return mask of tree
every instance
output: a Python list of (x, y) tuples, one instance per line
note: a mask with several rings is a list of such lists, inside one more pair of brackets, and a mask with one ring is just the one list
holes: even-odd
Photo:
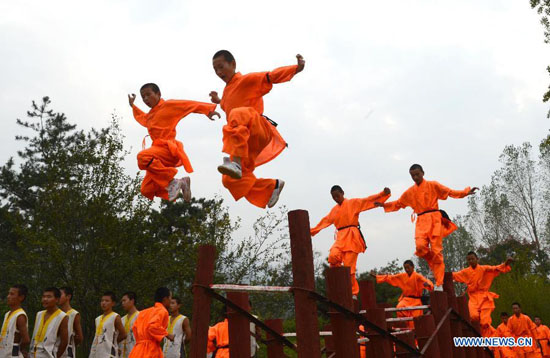
[[(550, 22), (549, 18), (550, 14), (550, 0), (530, 0), (531, 7), (536, 10), (539, 15), (541, 15), (541, 19), (540, 21), (544, 28), (545, 43), (550, 43)], [(543, 102), (546, 102), (550, 100), (550, 85), (548, 90), (543, 96)], [(550, 74), (550, 65), (547, 68), (548, 73)], [(550, 110), (547, 115), (550, 119)]]

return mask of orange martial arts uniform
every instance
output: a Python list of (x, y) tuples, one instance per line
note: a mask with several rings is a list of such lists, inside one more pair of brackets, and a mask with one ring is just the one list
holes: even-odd
[(512, 349), (516, 355), (516, 358), (536, 358), (540, 357), (540, 352), (538, 349), (534, 336), (536, 325), (532, 321), (527, 315), (521, 314), (518, 318), (514, 313), (508, 320), (507, 325), (512, 337), (516, 338), (516, 343), (519, 337), (531, 337), (533, 340), (533, 345), (528, 347), (513, 347)]
[(489, 332), (487, 330), (492, 323), (491, 314), (495, 307), (494, 300), (500, 295), (489, 291), (491, 285), (494, 279), (499, 275), (510, 271), (511, 267), (503, 263), (497, 266), (481, 265), (478, 264), (475, 269), (468, 267), (458, 272), (453, 272), (453, 280), (459, 282), (466, 284), (469, 298), (468, 306), (471, 320), (480, 322), (482, 333), (485, 338)]
[(156, 196), (164, 199), (168, 199), (166, 188), (177, 173), (177, 167), (183, 166), (187, 173), (194, 172), (188, 157), (184, 151), (182, 142), (176, 140), (176, 127), (180, 120), (191, 113), (208, 114), (216, 109), (216, 104), (205, 103), (185, 100), (160, 100), (152, 109), (146, 114), (133, 104), (133, 114), (137, 122), (146, 128), (152, 140), (152, 146), (139, 152), (137, 156), (138, 165), (141, 170), (146, 170), (146, 174), (141, 186), (141, 193), (151, 200)]
[(328, 261), (331, 267), (344, 266), (350, 267), (351, 280), (352, 284), (352, 293), (356, 296), (359, 292), (359, 286), (355, 276), (358, 254), (364, 252), (366, 249), (365, 241), (359, 229), (359, 214), (364, 211), (374, 208), (374, 202), (385, 202), (391, 195), (383, 192), (364, 198), (344, 199), (341, 205), (337, 204), (332, 209), (315, 227), (310, 230), (311, 236), (314, 236), (323, 229), (331, 225), (335, 225), (337, 231), (335, 241), (330, 250)]
[[(366, 353), (366, 342), (362, 343), (360, 343), (360, 358), (367, 358)], [(365, 331), (365, 329), (363, 325), (360, 325), (358, 330)], [(360, 336), (358, 337), (360, 338), (364, 338), (366, 337)]]
[[(428, 279), (414, 270), (410, 276), (406, 272), (393, 275), (377, 275), (376, 278), (377, 283), (385, 282), (393, 286), (399, 287), (402, 291), (402, 293), (398, 300), (397, 308), (404, 307), (420, 306), (422, 303), (421, 298), (424, 287), (424, 282), (429, 284), (428, 290), (433, 290), (433, 283)], [(397, 317), (414, 317), (421, 316), (424, 312), (421, 310), (416, 310), (412, 311), (397, 311)], [(407, 321), (407, 328), (414, 329), (414, 321)]]
[(215, 326), (209, 327), (208, 336), (208, 347), (207, 352), (210, 353), (215, 352), (212, 358), (230, 358), (229, 343), (229, 333), (228, 320), (226, 319), (222, 322), (218, 322)]
[(226, 114), (227, 123), (223, 128), (223, 151), (233, 157), (241, 157), (242, 179), (234, 179), (226, 175), (222, 175), (222, 183), (230, 192), (236, 201), (245, 197), (250, 203), (261, 208), (265, 208), (276, 186), (276, 180), (256, 178), (253, 172), (255, 168), (272, 160), (284, 150), (286, 143), (277, 130), (275, 126), (262, 116), (264, 110), (262, 97), (271, 91), (274, 83), (280, 83), (290, 81), (296, 73), (297, 65), (278, 68), (270, 72), (251, 73), (243, 75), (238, 71), (224, 88), (220, 105)]
[(443, 284), (445, 268), (442, 252), (443, 248), (442, 244), (443, 238), (447, 236), (457, 228), (455, 224), (448, 220), (442, 217), (438, 207), (438, 200), (446, 200), (449, 196), (453, 198), (463, 198), (469, 194), (470, 186), (463, 190), (452, 190), (435, 181), (431, 181), (423, 180), (419, 186), (415, 184), (405, 191), (398, 200), (384, 204), (384, 211), (389, 212), (395, 211), (407, 207), (411, 207), (417, 215), (415, 235), (416, 250), (415, 255), (426, 260), (435, 277), (435, 284), (439, 286)]
[(154, 306), (141, 311), (140, 312), (136, 320), (132, 329), (133, 330), (136, 343), (130, 354), (129, 358), (162, 358), (163, 354), (159, 343), (168, 335), (167, 329), (169, 320), (168, 310), (161, 303), (156, 302)]
[[(495, 358), (515, 358), (516, 356), (515, 354), (510, 347), (506, 347), (502, 346), (504, 347), (499, 347), (494, 350)], [(508, 328), (506, 324), (502, 323), (501, 323), (494, 332), (492, 336), (495, 337), (512, 337), (512, 335)]]
[(540, 344), (540, 348), (542, 355), (543, 358), (550, 358), (550, 330), (548, 326), (544, 325), (541, 324), (541, 325), (535, 327), (535, 337), (539, 343)]

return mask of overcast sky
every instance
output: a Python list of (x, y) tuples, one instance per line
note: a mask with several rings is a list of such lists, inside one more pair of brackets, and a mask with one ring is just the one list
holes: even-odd
[[(312, 226), (335, 205), (328, 192), (333, 183), (342, 185), (348, 198), (368, 196), (389, 185), (395, 199), (412, 184), (407, 170), (412, 163), (423, 164), (427, 179), (436, 180), (454, 189), (487, 184), (498, 165), (498, 157), (506, 144), (537, 143), (548, 133), (547, 106), (540, 100), (550, 81), (545, 69), (550, 62), (550, 46), (543, 43), (543, 28), (527, 0), (399, 1), (168, 1), (0, 1), (0, 110), (2, 126), (0, 133), (0, 163), (4, 163), (20, 146), (13, 137), (21, 132), (14, 119), (23, 118), (32, 101), (50, 95), (53, 107), (83, 128), (107, 126), (113, 112), (121, 116), (126, 145), (133, 152), (124, 165), (131, 174), (138, 170), (135, 158), (146, 130), (133, 120), (126, 93), (137, 93), (142, 83), (157, 82), (165, 98), (208, 101), (211, 89), (222, 93), (224, 83), (212, 72), (211, 57), (219, 49), (229, 49), (236, 57), (238, 70), (245, 73), (294, 64), (297, 52), (304, 56), (307, 68), (289, 83), (277, 85), (265, 98), (265, 113), (280, 124), (278, 128), (290, 146), (276, 160), (256, 170), (259, 176), (281, 178), (287, 182), (280, 201), (290, 209), (309, 209)], [(177, 138), (182, 141), (196, 171), (192, 175), (193, 194), (198, 197), (222, 196), (233, 216), (243, 218), (242, 235), (250, 232), (252, 222), (265, 212), (243, 200), (236, 203), (224, 188), (216, 168), (222, 158), (222, 128), (226, 116), (214, 123), (199, 115), (190, 115), (179, 124)], [(369, 249), (359, 258), (358, 271), (365, 271), (395, 258), (408, 259), (414, 254), (413, 226), (408, 209), (390, 215), (374, 209), (360, 216)], [(326, 256), (334, 238), (332, 227), (314, 237), (314, 248)], [(452, 215), (467, 213), (466, 200), (450, 200), (440, 205)]]

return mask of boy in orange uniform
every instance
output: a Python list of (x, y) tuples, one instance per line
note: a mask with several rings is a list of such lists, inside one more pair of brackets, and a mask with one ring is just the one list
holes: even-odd
[(343, 190), (338, 184), (331, 188), (331, 195), (333, 199), (337, 204), (331, 210), (315, 227), (310, 230), (311, 236), (314, 236), (323, 229), (331, 225), (336, 226), (336, 239), (329, 252), (328, 261), (331, 267), (346, 266), (350, 267), (351, 280), (352, 284), (352, 292), (355, 300), (359, 291), (359, 286), (355, 277), (358, 254), (363, 253), (366, 249), (365, 241), (359, 225), (359, 214), (364, 211), (374, 208), (374, 203), (378, 201), (384, 202), (390, 197), (391, 193), (390, 189), (385, 188), (380, 193), (364, 198), (345, 199)]
[[(374, 271), (371, 271), (370, 275), (376, 279), (377, 283), (385, 282), (393, 286), (399, 287), (402, 291), (402, 293), (398, 301), (397, 308), (418, 306), (422, 305), (421, 297), (424, 289), (433, 290), (433, 283), (428, 279), (414, 270), (414, 263), (410, 260), (406, 260), (403, 265), (405, 273), (402, 273), (394, 275), (376, 275)], [(397, 311), (397, 317), (416, 317), (422, 315), (422, 310), (416, 310), (412, 311)], [(408, 328), (414, 329), (414, 321), (406, 321)]]
[[(507, 321), (508, 323), (509, 316), (507, 312), (502, 312), (500, 316), (501, 318), (501, 322), (495, 331), (492, 337), (513, 337), (507, 326)], [(494, 350), (495, 358), (515, 358), (515, 354), (510, 347), (501, 346)]]
[(287, 145), (277, 130), (274, 123), (263, 115), (263, 96), (270, 92), (274, 84), (290, 81), (295, 75), (304, 69), (305, 61), (301, 55), (297, 55), (297, 65), (278, 68), (269, 72), (250, 73), (243, 75), (236, 71), (236, 60), (228, 50), (220, 50), (213, 57), (213, 67), (216, 73), (226, 84), (221, 100), (215, 91), (210, 92), (211, 101), (216, 104), (220, 104), (227, 116), (227, 123), (223, 128), (223, 152), (230, 156), (223, 159), (223, 164), (217, 167), (222, 176), (222, 183), (231, 193), (235, 200), (245, 197), (250, 203), (261, 208), (272, 207), (277, 203), (280, 194), (284, 186), (284, 181), (277, 179), (258, 179), (254, 174), (255, 168), (272, 160), (282, 152)]
[(220, 115), (215, 111), (216, 105), (212, 104), (185, 100), (162, 100), (159, 87), (153, 83), (147, 83), (141, 87), (140, 91), (143, 101), (151, 109), (147, 114), (134, 105), (136, 94), (128, 95), (129, 103), (133, 110), (133, 114), (137, 122), (146, 128), (153, 142), (151, 147), (138, 153), (138, 165), (141, 170), (146, 170), (146, 174), (141, 187), (142, 194), (151, 200), (156, 196), (167, 200), (174, 201), (182, 190), (185, 201), (191, 201), (190, 178), (175, 179), (177, 172), (177, 167), (182, 166), (189, 173), (194, 171), (180, 141), (176, 140), (176, 127), (180, 120), (191, 113), (197, 113), (207, 115), (211, 120)]
[(467, 290), (469, 298), (469, 307), (470, 317), (472, 321), (479, 321), (481, 326), (481, 332), (484, 337), (488, 337), (489, 333), (488, 329), (492, 322), (491, 315), (495, 307), (494, 301), (499, 295), (489, 291), (491, 285), (494, 279), (502, 273), (508, 273), (511, 269), (510, 264), (514, 259), (508, 258), (505, 262), (498, 266), (478, 265), (478, 258), (476, 252), (470, 251), (467, 255), (467, 261), (470, 266), (458, 272), (453, 272), (453, 277), (454, 281), (467, 284)]
[(534, 316), (534, 322), (536, 326), (535, 331), (535, 337), (538, 343), (542, 354), (542, 358), (550, 358), (550, 330), (548, 326), (542, 324), (541, 318), (538, 316)]
[(511, 334), (516, 340), (520, 337), (532, 338), (533, 342), (532, 346), (523, 347), (521, 346), (513, 347), (512, 349), (516, 355), (516, 358), (536, 358), (540, 357), (540, 352), (535, 338), (535, 331), (536, 327), (532, 320), (526, 315), (522, 314), (520, 303), (514, 302), (512, 305), (513, 312), (514, 314), (508, 319), (507, 326)]
[(227, 313), (227, 307), (224, 307), (222, 313), (222, 317), (224, 320), (209, 328), (208, 333), (208, 347), (207, 352), (209, 353), (209, 357), (214, 358), (230, 358), (229, 345), (229, 335)]
[(163, 358), (163, 353), (160, 344), (165, 337), (171, 341), (174, 341), (174, 335), (167, 332), (169, 317), (168, 311), (171, 300), (171, 293), (169, 289), (165, 287), (161, 287), (156, 290), (155, 295), (155, 305), (140, 312), (132, 328), (136, 342), (136, 344), (130, 354), (129, 358)]
[(415, 184), (404, 192), (397, 201), (389, 202), (384, 204), (380, 203), (374, 203), (378, 206), (383, 207), (386, 212), (393, 212), (408, 206), (412, 208), (417, 216), (415, 235), (416, 250), (415, 255), (425, 259), (434, 274), (436, 287), (433, 289), (441, 292), (444, 278), (445, 268), (442, 252), (443, 248), (442, 244), (443, 238), (447, 236), (457, 228), (455, 224), (450, 221), (446, 213), (438, 208), (438, 200), (446, 200), (449, 196), (453, 198), (461, 198), (476, 193), (477, 187), (472, 188), (468, 187), (463, 190), (452, 190), (435, 181), (430, 181), (424, 180), (424, 172), (422, 167), (418, 164), (414, 164), (410, 167), (409, 172)]

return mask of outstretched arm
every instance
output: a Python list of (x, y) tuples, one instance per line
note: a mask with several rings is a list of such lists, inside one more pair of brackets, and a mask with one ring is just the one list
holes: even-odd
[(314, 236), (322, 230), (327, 227), (333, 224), (333, 221), (331, 217), (331, 216), (330, 212), (328, 215), (321, 219), (321, 220), (315, 227), (310, 230), (311, 236)]
[(389, 284), (393, 286), (400, 287), (399, 283), (401, 282), (400, 279), (400, 274), (393, 275), (389, 275), (385, 274), (387, 275), (376, 275), (376, 282), (378, 283), (382, 283), (384, 282)]
[(466, 189), (460, 190), (454, 190), (447, 187), (437, 182), (436, 183), (436, 189), (438, 193), (438, 199), (444, 200), (448, 197), (457, 198), (463, 198), (469, 195), (473, 195), (479, 189), (476, 187), (471, 188), (469, 187), (464, 188)]
[(418, 274), (418, 276), (423, 285), (427, 290), (432, 291), (433, 291), (433, 282), (422, 275), (420, 274)]
[(352, 199), (355, 205), (356, 210), (361, 211), (365, 211), (371, 209), (375, 207), (375, 203), (383, 203), (387, 201), (391, 195), (391, 190), (386, 187), (382, 191), (378, 193), (365, 198), (356, 199)]
[(453, 272), (452, 274), (453, 278), (454, 281), (463, 283), (467, 283), (468, 278), (469, 278), (467, 273), (465, 269), (462, 270), (457, 272)]
[(147, 122), (146, 114), (134, 104), (136, 98), (136, 94), (128, 94), (128, 96), (129, 104), (133, 111), (133, 115), (137, 122), (141, 125), (145, 127), (146, 127), (146, 120)]

